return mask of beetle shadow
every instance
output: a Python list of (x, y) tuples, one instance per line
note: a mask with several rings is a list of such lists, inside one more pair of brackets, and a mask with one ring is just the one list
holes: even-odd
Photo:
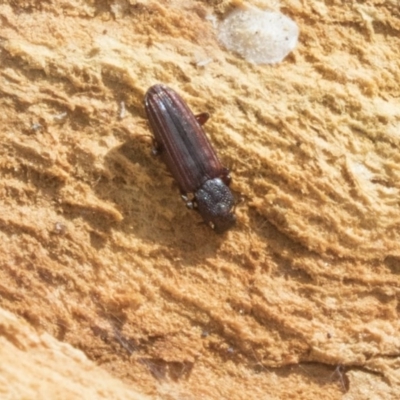
[(104, 159), (105, 177), (102, 183), (97, 185), (95, 190), (99, 196), (114, 203), (123, 216), (123, 220), (113, 227), (128, 236), (138, 236), (147, 241), (161, 243), (176, 257), (182, 257), (186, 264), (190, 264), (190, 253), (197, 254), (201, 252), (204, 257), (213, 256), (224, 239), (224, 235), (218, 235), (207, 226), (197, 212), (188, 209), (182, 199), (177, 185), (168, 172), (160, 157), (152, 155), (151, 148), (151, 137), (141, 136), (129, 140), (109, 151)]

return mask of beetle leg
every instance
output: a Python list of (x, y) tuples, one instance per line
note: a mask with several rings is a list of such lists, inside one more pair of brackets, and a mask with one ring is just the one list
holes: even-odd
[(189, 200), (187, 193), (181, 192), (181, 197), (184, 202), (187, 203)]
[(153, 138), (152, 143), (153, 147), (152, 148), (152, 153), (154, 156), (159, 155), (160, 155), (162, 149), (161, 148), (160, 144)]
[(185, 203), (187, 208), (192, 210), (197, 209), (197, 203), (195, 197), (193, 197), (190, 199), (187, 193), (181, 192), (181, 197)]
[(204, 112), (196, 115), (195, 116), (195, 117), (197, 121), (200, 125), (204, 125), (206, 123), (210, 116), (209, 113)]
[(185, 203), (187, 208), (190, 209), (194, 209), (192, 200), (190, 200), (187, 193), (181, 192), (181, 197), (182, 199)]
[(230, 185), (232, 178), (231, 180), (230, 171), (228, 168), (224, 167), (223, 169), (222, 176), (221, 174), (220, 179), (228, 186)]
[(192, 201), (188, 201), (187, 203), (186, 201), (186, 207), (191, 210), (193, 210), (195, 207), (194, 203)]

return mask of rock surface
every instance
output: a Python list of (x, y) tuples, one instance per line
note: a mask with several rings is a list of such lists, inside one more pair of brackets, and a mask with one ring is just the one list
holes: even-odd
[[(24, 0), (0, 4), (0, 135), (0, 307), (25, 319), (31, 326), (2, 311), (0, 317), (2, 366), (0, 379), (6, 383), (2, 399), (37, 399), (46, 390), (53, 395), (55, 386), (64, 387), (68, 399), (84, 388), (88, 398), (137, 398), (135, 392), (162, 399), (335, 399), (396, 399), (400, 397), (399, 277), (400, 271), (400, 12), (396, 1), (335, 2), (282, 0), (280, 11), (294, 20), (300, 28), (299, 46), (282, 63), (272, 66), (251, 65), (220, 47), (213, 24), (233, 7), (226, 1), (46, 1)], [(142, 103), (147, 88), (160, 81), (178, 90), (195, 112), (207, 111), (212, 115), (205, 129), (223, 161), (232, 171), (233, 187), (238, 199), (236, 228), (218, 237), (195, 214), (183, 207), (178, 191), (160, 160), (151, 156), (151, 142)], [(262, 9), (273, 2), (253, 1)]]
[(93, 399), (145, 400), (149, 397), (137, 393), (127, 385), (115, 378), (86, 358), (82, 352), (73, 348), (68, 344), (60, 342), (46, 333), (38, 333), (24, 322), (5, 310), (0, 309), (0, 356), (1, 360), (0, 375), (0, 392), (2, 400), (25, 399)]

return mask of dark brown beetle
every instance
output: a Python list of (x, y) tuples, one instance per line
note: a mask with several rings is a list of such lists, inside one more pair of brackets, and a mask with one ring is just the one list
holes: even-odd
[[(145, 108), (152, 132), (155, 138), (155, 151), (160, 154), (179, 186), (182, 195), (188, 207), (197, 209), (203, 218), (216, 232), (221, 233), (235, 224), (236, 218), (233, 211), (234, 205), (234, 198), (229, 188), (230, 180), (229, 170), (221, 164), (201, 126), (208, 118), (207, 114), (194, 115), (181, 97), (173, 90), (161, 84), (157, 84), (149, 88), (145, 96)], [(188, 199), (188, 193), (193, 194), (192, 200)]]

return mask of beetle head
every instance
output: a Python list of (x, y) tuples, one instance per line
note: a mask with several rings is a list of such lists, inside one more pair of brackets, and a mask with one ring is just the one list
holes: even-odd
[(233, 212), (234, 200), (232, 193), (226, 184), (219, 178), (215, 178), (206, 181), (195, 193), (195, 199), (198, 210), (205, 222), (209, 224), (217, 233), (221, 233), (233, 226), (236, 221), (236, 217)]

